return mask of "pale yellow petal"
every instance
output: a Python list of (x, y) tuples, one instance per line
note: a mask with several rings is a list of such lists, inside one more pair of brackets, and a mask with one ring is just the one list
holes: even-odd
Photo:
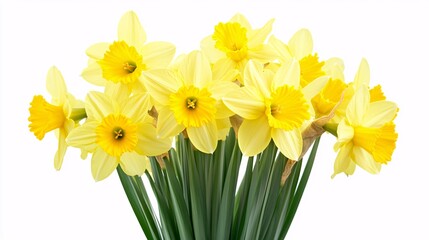
[(337, 142), (341, 144), (339, 145), (342, 145), (349, 142), (353, 139), (354, 133), (354, 128), (346, 124), (345, 120), (344, 120), (340, 122), (337, 128), (337, 133), (338, 137)]
[(290, 53), (288, 48), (286, 44), (279, 39), (272, 35), (269, 39), (268, 44), (276, 51), (278, 56), (281, 63), (285, 63), (290, 61), (293, 57)]
[(46, 86), (48, 91), (51, 95), (52, 96), (52, 100), (55, 104), (62, 105), (63, 105), (66, 100), (67, 92), (67, 88), (65, 82), (61, 73), (55, 66), (52, 66), (48, 71), (46, 79)]
[(293, 57), (299, 60), (307, 56), (312, 53), (313, 49), (313, 42), (311, 34), (309, 30), (305, 29), (301, 29), (294, 34), (288, 43), (288, 47)]
[(178, 77), (175, 72), (170, 70), (164, 69), (159, 69), (155, 70), (150, 70), (143, 73), (145, 77), (144, 84), (150, 95), (159, 103), (163, 105), (168, 105), (170, 100), (169, 99), (170, 94), (174, 93), (179, 89), (180, 85), (178, 81)]
[(274, 77), (273, 81), (274, 85), (274, 89), (278, 89), (277, 88), (282, 86), (287, 85), (295, 87), (295, 89), (299, 89), (300, 83), (300, 67), (299, 62), (293, 59), (287, 64), (283, 64), (277, 71)]
[(368, 110), (364, 116), (362, 125), (366, 127), (370, 127), (377, 128), (381, 127), (385, 124), (393, 120), (397, 113), (398, 108), (397, 107), (396, 103), (388, 101), (376, 101), (378, 102), (374, 102), (370, 103)]
[(112, 101), (108, 96), (103, 93), (92, 91), (87, 94), (85, 107), (88, 118), (100, 121), (105, 117), (114, 112), (114, 109), (112, 105)]
[(99, 181), (100, 181), (108, 177), (116, 168), (118, 164), (117, 158), (109, 155), (100, 148), (98, 148), (93, 154), (91, 162), (91, 170), (94, 180)]
[[(218, 61), (217, 63), (212, 66), (213, 81), (217, 82), (226, 81), (232, 82), (236, 80), (240, 74), (238, 70), (234, 68), (234, 64), (231, 63), (231, 61)], [(226, 66), (224, 65), (227, 64)]]
[(219, 78), (220, 73), (222, 70), (225, 74), (223, 75), (223, 79), (225, 80), (229, 79), (230, 81), (234, 81), (238, 79), (240, 74), (237, 63), (229, 58), (222, 58), (214, 63), (212, 67), (213, 75), (214, 73), (213, 78), (215, 80), (222, 80), (220, 79)]
[(168, 66), (172, 60), (175, 54), (176, 48), (173, 44), (166, 42), (150, 42), (152, 43), (145, 44), (142, 49), (143, 63), (145, 64), (146, 68), (147, 69), (164, 68)]
[(128, 11), (130, 12), (125, 13), (120, 20), (118, 27), (118, 39), (124, 41), (129, 45), (136, 47), (139, 52), (140, 50), (146, 40), (146, 34), (142, 26), (141, 25), (137, 15), (132, 11)]
[(349, 167), (343, 172), (348, 176), (352, 175), (355, 171), (356, 167), (356, 163), (352, 161), (350, 161)]
[(353, 144), (352, 143), (348, 143), (341, 148), (335, 160), (334, 167), (334, 172), (332, 176), (331, 175), (332, 179), (337, 174), (345, 172), (346, 174), (350, 173), (351, 168), (349, 170), (350, 165), (354, 164), (351, 160), (351, 153), (353, 148)]
[(330, 78), (327, 76), (323, 76), (314, 80), (305, 86), (302, 90), (305, 97), (305, 98), (310, 100), (320, 92), (329, 80)]
[(268, 119), (264, 116), (261, 117), (254, 120), (244, 120), (240, 127), (238, 131), (238, 141), (240, 148), (245, 156), (253, 156), (263, 151), (268, 145), (271, 139), (271, 130), (268, 124)]
[(331, 58), (327, 60), (326, 60), (324, 66), (323, 64), (322, 70), (333, 79), (337, 79), (345, 81), (344, 80), (344, 64), (342, 59), (338, 58)]
[(220, 59), (224, 57), (225, 57), (225, 53), (215, 48), (215, 42), (212, 37), (212, 35), (209, 35), (202, 40), (200, 44), (201, 49), (208, 58), (211, 63), (215, 63), (216, 62)]
[(91, 61), (86, 68), (82, 71), (81, 76), (88, 82), (97, 86), (105, 86), (107, 81), (102, 76), (102, 70), (98, 63), (94, 61)]
[(87, 56), (96, 60), (99, 60), (104, 58), (104, 55), (107, 50), (109, 50), (110, 43), (106, 43), (104, 42), (102, 43), (97, 43), (90, 46), (86, 51)]
[(127, 175), (132, 176), (139, 176), (143, 175), (146, 169), (150, 169), (150, 162), (148, 158), (146, 156), (140, 155), (134, 152), (127, 152), (123, 153), (120, 159), (120, 165), (122, 169)]
[(146, 116), (148, 111), (150, 110), (152, 106), (149, 95), (147, 93), (145, 94), (135, 94), (129, 98), (128, 99), (128, 100), (123, 107), (122, 112), (125, 115), (131, 119), (135, 122), (138, 123), (142, 122)]
[(246, 66), (245, 68), (244, 77), (244, 85), (245, 87), (250, 86), (256, 88), (264, 97), (269, 98), (270, 96), (270, 89), (267, 83), (263, 77), (263, 66), (261, 63), (254, 61), (250, 60)]
[(369, 106), (370, 97), (368, 87), (364, 85), (362, 85), (356, 92), (355, 94), (350, 101), (348, 106), (346, 110), (346, 116), (348, 120), (352, 126), (358, 126), (362, 124), (364, 115), (365, 115)]
[(252, 49), (249, 50), (248, 54), (248, 58), (251, 59), (259, 61), (262, 63), (266, 63), (275, 60), (278, 56), (277, 52), (269, 45), (260, 45), (259, 47)]
[(131, 89), (128, 84), (115, 83), (111, 81), (107, 81), (106, 85), (104, 90), (105, 94), (113, 99), (117, 102), (121, 103), (128, 100), (128, 98), (131, 93)]
[(215, 81), (210, 84), (209, 88), (208, 88), (212, 95), (211, 96), (217, 100), (218, 100), (227, 95), (233, 92), (240, 91), (240, 87), (236, 84), (230, 81)]
[(60, 129), (59, 133), (58, 144), (58, 148), (54, 158), (54, 167), (56, 170), (60, 170), (62, 165), (63, 161), (67, 148), (67, 144), (65, 140), (66, 138), (66, 133), (65, 129)]
[(241, 88), (239, 91), (235, 91), (230, 93), (222, 99), (225, 105), (232, 111), (238, 115), (246, 119), (254, 119), (258, 118), (265, 113), (265, 105), (264, 101), (262, 97), (255, 96), (254, 90), (253, 92), (247, 88)]
[(360, 147), (355, 147), (353, 149), (353, 153), (354, 157), (353, 159), (356, 163), (359, 166), (368, 172), (374, 174), (378, 174), (381, 169), (381, 164), (375, 161), (372, 155), (364, 149)]
[(96, 135), (95, 128), (100, 124), (97, 122), (93, 121), (89, 121), (78, 127), (72, 130), (68, 135), (66, 139), (67, 144), (74, 147), (81, 148), (89, 152), (93, 152), (97, 146), (96, 141)]
[(236, 22), (238, 23), (243, 27), (249, 30), (253, 29), (252, 28), (250, 24), (245, 16), (239, 13), (235, 14), (230, 20), (230, 22)]
[(302, 150), (303, 141), (302, 138), (300, 129), (296, 129), (289, 131), (285, 131), (281, 129), (274, 129), (274, 127), (271, 131), (272, 139), (273, 137), (274, 142), (279, 149), (281, 153), (289, 159), (295, 160), (299, 160)]
[(180, 63), (179, 68), (179, 72), (182, 74), (184, 82), (187, 87), (192, 85), (197, 87), (202, 88), (208, 85), (212, 80), (211, 66), (207, 58), (199, 51), (193, 51)]
[(172, 145), (172, 138), (158, 138), (156, 132), (156, 128), (152, 124), (148, 123), (144, 123), (139, 125), (138, 136), (138, 141), (136, 151), (140, 154), (148, 156), (156, 156), (168, 152)]
[(186, 128), (182, 125), (178, 124), (176, 119), (175, 119), (173, 111), (165, 107), (165, 108), (156, 109), (158, 110), (158, 111), (157, 134), (159, 138), (164, 138), (171, 137), (175, 136), (184, 130)]
[(187, 129), (187, 133), (190, 140), (193, 145), (200, 151), (206, 153), (213, 153), (216, 148), (218, 139), (216, 122), (212, 121), (208, 123), (199, 127), (188, 127)]
[(218, 140), (226, 141), (225, 140), (230, 131), (231, 126), (230, 119), (228, 118), (224, 118), (220, 119), (216, 119), (217, 130), (217, 134)]
[(249, 40), (248, 45), (250, 49), (257, 47), (259, 45), (263, 44), (268, 36), (271, 32), (272, 30), (272, 26), (274, 22), (274, 19), (272, 19), (268, 21), (262, 28), (250, 31), (248, 31), (248, 35), (247, 33)]
[(355, 76), (354, 83), (355, 87), (358, 88), (362, 85), (369, 86), (370, 78), (370, 72), (369, 65), (366, 59), (364, 57), (361, 61), (359, 68)]

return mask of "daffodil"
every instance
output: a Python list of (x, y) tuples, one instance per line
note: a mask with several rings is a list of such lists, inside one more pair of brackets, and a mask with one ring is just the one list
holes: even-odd
[(221, 110), (222, 106), (220, 100), (223, 95), (239, 87), (230, 81), (214, 81), (209, 60), (200, 51), (193, 51), (182, 59), (177, 65), (177, 69), (166, 69), (154, 70), (145, 72), (146, 82), (146, 88), (156, 102), (156, 106), (158, 113), (157, 132), (160, 137), (167, 137), (174, 136), (185, 130), (192, 144), (199, 150), (206, 153), (211, 153), (216, 149), (218, 137), (217, 119), (222, 119), (231, 115), (230, 111)]
[[(345, 116), (347, 106), (358, 88), (363, 85), (368, 87), (370, 84), (370, 72), (369, 65), (366, 59), (363, 57), (356, 73), (353, 82), (346, 84), (344, 81), (344, 77), (333, 72), (336, 68), (333, 66), (329, 68), (331, 71), (330, 76), (338, 75), (336, 78), (332, 77), (331, 79), (320, 93), (312, 99), (313, 106), (320, 116), (326, 114), (333, 105), (338, 104), (340, 105), (336, 108), (335, 116), (330, 123), (338, 124)], [(369, 88), (370, 92), (370, 102), (386, 100), (385, 96), (380, 85), (378, 85), (372, 88)]]
[[(237, 14), (224, 24), (222, 22), (215, 26), (214, 33), (201, 41), (201, 49), (208, 57), (211, 63), (215, 65), (215, 68), (230, 69), (236, 69), (240, 71), (237, 73), (242, 73), (247, 62), (251, 59), (266, 63), (275, 59), (277, 55), (273, 49), (269, 45), (265, 44), (265, 41), (272, 29), (273, 19), (269, 21), (260, 29), (253, 29), (247, 19), (242, 14)], [(237, 79), (241, 80), (239, 75)]]
[(346, 116), (339, 124), (337, 129), (338, 139), (334, 147), (336, 151), (339, 151), (335, 161), (333, 176), (343, 172), (349, 175), (354, 174), (355, 166), (357, 165), (369, 172), (374, 174), (379, 172), (382, 164), (389, 162), (396, 145), (397, 135), (393, 121), (397, 112), (397, 107), (395, 103), (383, 100), (372, 102), (370, 100), (370, 93), (368, 87), (363, 84), (357, 90), (350, 102), (346, 110)]
[(166, 42), (156, 42), (146, 43), (146, 34), (137, 16), (134, 12), (130, 11), (123, 15), (119, 23), (118, 30), (118, 39), (112, 43), (98, 43), (91, 46), (87, 49), (86, 54), (90, 57), (88, 66), (82, 73), (82, 77), (91, 83), (100, 86), (104, 86), (109, 83), (124, 84), (133, 90), (144, 90), (142, 82), (143, 81), (142, 72), (152, 69), (166, 67), (170, 62), (174, 56), (175, 52), (175, 46)]
[[(244, 86), (239, 91), (233, 92), (222, 99), (227, 107), (244, 119), (238, 131), (238, 139), (239, 145), (244, 154), (248, 156), (256, 155), (266, 148), (272, 139), (276, 145), (285, 156), (293, 160), (299, 160), (302, 149), (302, 142), (301, 129), (304, 125), (311, 117), (311, 111), (309, 100), (315, 93), (319, 91), (323, 84), (319, 84), (318, 89), (301, 89), (300, 82), (299, 65), (297, 61), (292, 61), (290, 65), (285, 64), (279, 68), (275, 74), (271, 74), (264, 70), (263, 65), (250, 60), (245, 69), (244, 76)], [(314, 87), (312, 83), (309, 87)]]
[(29, 128), (39, 140), (43, 139), (46, 133), (55, 130), (58, 137), (58, 149), (54, 158), (54, 166), (56, 170), (60, 170), (62, 165), (65, 154), (67, 149), (66, 138), (69, 133), (76, 125), (75, 120), (78, 121), (85, 117), (84, 105), (83, 102), (77, 100), (68, 92), (61, 72), (55, 67), (51, 67), (48, 72), (46, 82), (47, 89), (52, 97), (51, 103), (47, 102), (43, 96), (39, 95), (34, 96), (29, 109), (30, 115), (28, 119), (30, 121)]
[(312, 36), (309, 30), (305, 29), (301, 29), (294, 34), (289, 41), (288, 44), (283, 43), (282, 41), (274, 36), (271, 36), (269, 40), (269, 45), (276, 51), (279, 56), (279, 61), (284, 64), (289, 62), (293, 59), (299, 60), (300, 70), (300, 85), (304, 87), (319, 77), (327, 75), (332, 71), (331, 67), (343, 66), (342, 60), (338, 58), (332, 58), (325, 61), (320, 61), (318, 54), (313, 52), (313, 43)]
[[(129, 176), (142, 175), (150, 166), (147, 156), (156, 156), (167, 152), (171, 146), (171, 140), (166, 138), (164, 139), (157, 138), (155, 128), (152, 122), (148, 121), (147, 111), (151, 108), (150, 97), (146, 94), (135, 94), (129, 97), (113, 98), (103, 93), (95, 92), (91, 92), (87, 95), (85, 108), (88, 116), (87, 121), (81, 126), (72, 130), (67, 139), (67, 143), (72, 146), (80, 148), (92, 153), (91, 168), (93, 178), (97, 181), (102, 180), (109, 176), (115, 169), (119, 165)], [(126, 99), (121, 102), (115, 99)]]

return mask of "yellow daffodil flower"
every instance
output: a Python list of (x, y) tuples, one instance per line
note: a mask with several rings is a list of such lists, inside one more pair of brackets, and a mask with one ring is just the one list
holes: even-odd
[(156, 42), (146, 43), (146, 34), (137, 16), (134, 12), (130, 11), (123, 15), (119, 23), (118, 30), (118, 39), (112, 43), (98, 43), (91, 46), (87, 49), (86, 53), (90, 58), (88, 66), (82, 73), (82, 77), (89, 82), (99, 86), (104, 86), (108, 83), (118, 83), (127, 85), (130, 89), (137, 90), (144, 90), (142, 82), (142, 72), (150, 69), (166, 67), (170, 62), (174, 56), (175, 52), (175, 46), (166, 42)]
[(46, 133), (55, 130), (58, 137), (58, 149), (54, 158), (54, 166), (56, 170), (60, 170), (62, 165), (65, 154), (67, 149), (67, 145), (65, 140), (70, 131), (74, 128), (76, 124), (74, 120), (78, 121), (86, 116), (85, 114), (83, 102), (77, 100), (68, 92), (61, 72), (55, 67), (51, 67), (48, 72), (46, 85), (48, 90), (52, 97), (51, 103), (48, 103), (43, 96), (39, 95), (34, 96), (29, 109), (30, 115), (28, 119), (30, 121), (29, 128), (39, 140), (43, 139)]
[[(311, 114), (309, 99), (323, 87), (323, 83), (319, 84), (318, 89), (301, 89), (300, 83), (299, 65), (297, 61), (292, 61), (290, 65), (285, 64), (280, 67), (274, 75), (264, 70), (263, 65), (250, 60), (245, 69), (244, 76), (244, 86), (239, 91), (233, 92), (223, 98), (225, 105), (244, 119), (238, 131), (238, 139), (239, 145), (244, 154), (248, 156), (256, 155), (266, 148), (272, 138), (276, 145), (284, 155), (290, 159), (299, 160), (302, 149), (302, 142), (301, 129), (306, 121), (310, 120)], [(309, 86), (314, 88), (313, 83)]]
[[(277, 55), (271, 47), (264, 43), (267, 37), (271, 32), (274, 19), (270, 20), (261, 29), (253, 29), (247, 19), (242, 14), (237, 14), (229, 21), (223, 24), (222, 22), (215, 26), (214, 33), (201, 41), (201, 49), (208, 57), (211, 63), (215, 65), (215, 68), (228, 69), (236, 69), (240, 71), (237, 73), (242, 73), (247, 62), (251, 59), (266, 63), (275, 59)], [(241, 76), (237, 77), (241, 82)]]
[(218, 137), (217, 119), (222, 119), (231, 115), (232, 113), (223, 109), (220, 99), (227, 93), (239, 87), (230, 81), (214, 81), (210, 64), (207, 58), (200, 51), (193, 51), (188, 55), (183, 57), (177, 65), (175, 69), (164, 69), (148, 71), (144, 73), (146, 78), (145, 85), (154, 100), (158, 111), (157, 132), (160, 137), (172, 137), (185, 130), (192, 144), (199, 150), (206, 153), (211, 153), (216, 149)]
[(333, 178), (337, 174), (344, 172), (345, 174), (350, 175), (354, 173), (356, 164), (365, 170), (374, 174), (379, 172), (381, 168), (381, 164), (386, 164), (390, 159), (395, 148), (398, 135), (395, 131), (395, 125), (393, 122), (397, 112), (397, 107), (395, 103), (383, 100), (372, 102), (370, 100), (370, 91), (366, 85), (362, 83), (348, 105), (345, 118), (340, 123), (337, 128), (338, 140), (334, 147), (335, 151), (339, 151), (335, 161)]
[[(130, 97), (111, 98), (109, 95), (97, 92), (91, 92), (87, 95), (85, 108), (88, 116), (87, 121), (81, 126), (72, 130), (67, 138), (67, 143), (72, 146), (80, 148), (92, 153), (91, 168), (93, 178), (97, 181), (102, 180), (109, 176), (119, 164), (126, 174), (131, 176), (138, 175), (142, 175), (146, 169), (150, 168), (149, 159), (145, 156), (156, 156), (167, 152), (171, 146), (171, 140), (166, 138), (162, 139), (157, 138), (155, 128), (151, 121), (146, 121), (147, 117), (147, 111), (152, 107), (148, 94), (135, 94)], [(122, 101), (118, 101), (115, 99), (126, 99)]]
[(291, 59), (295, 59), (299, 61), (300, 69), (300, 85), (304, 87), (311, 82), (320, 77), (327, 75), (332, 72), (331, 67), (343, 66), (342, 60), (338, 58), (332, 58), (326, 61), (320, 61), (317, 53), (313, 53), (313, 40), (310, 31), (306, 29), (301, 29), (295, 33), (289, 41), (287, 45), (274, 36), (271, 36), (268, 43), (276, 51), (279, 56), (279, 61), (282, 63), (287, 63), (291, 61)]

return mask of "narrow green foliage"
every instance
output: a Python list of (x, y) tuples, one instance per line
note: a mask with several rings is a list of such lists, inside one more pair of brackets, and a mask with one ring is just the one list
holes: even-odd
[[(140, 177), (133, 177), (126, 175), (123, 171), (119, 165), (117, 171), (122, 184), (132, 208), (145, 234), (148, 239), (162, 239), (161, 237), (160, 230), (156, 221), (155, 215), (151, 205), (145, 189), (142, 184)], [(140, 182), (141, 184), (137, 183)]]
[(284, 239), (294, 217), (306, 186), (314, 161), (320, 137), (316, 140), (304, 169), (301, 173), (302, 160), (295, 162), (285, 183), (281, 184), (283, 171), (290, 160), (280, 153), (272, 140), (264, 151), (256, 156), (247, 158), (243, 179), (238, 183), (240, 166), (243, 157), (234, 133), (231, 129), (226, 141), (218, 141), (218, 146), (213, 154), (207, 154), (200, 152), (193, 147), (190, 141), (181, 134), (177, 138), (176, 149), (171, 149), (163, 161), (154, 157), (150, 157), (152, 173), (145, 172), (158, 203), (160, 221), (155, 217), (147, 194), (140, 177), (129, 177), (118, 168), (122, 183), (135, 213), (148, 239), (191, 239), (216, 239), (220, 240), (235, 239), (257, 240), (262, 239)]
[(294, 217), (301, 199), (307, 183), (310, 175), (315, 158), (317, 151), (318, 146), (320, 141), (320, 137), (318, 137), (315, 141), (309, 157), (305, 168), (300, 180), (298, 187), (296, 191), (289, 209), (287, 215), (286, 221), (284, 226), (283, 227), (281, 237), (283, 238), (285, 237)]

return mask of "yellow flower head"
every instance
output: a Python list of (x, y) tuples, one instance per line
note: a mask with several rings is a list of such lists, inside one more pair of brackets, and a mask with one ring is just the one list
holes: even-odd
[(247, 32), (246, 28), (241, 26), (239, 23), (236, 22), (230, 23), (220, 23), (215, 27), (215, 31), (212, 37), (215, 42), (215, 47), (226, 54), (226, 56), (236, 62), (238, 62), (244, 59), (248, 56), (248, 45)]
[(146, 69), (142, 61), (142, 57), (137, 51), (135, 47), (130, 46), (124, 41), (119, 42), (115, 42), (109, 46), (109, 50), (105, 53), (103, 59), (99, 60), (98, 62), (101, 67), (103, 76), (107, 80), (109, 80), (115, 83), (121, 83), (126, 84), (133, 83), (138, 80), (140, 76), (142, 71)]
[(31, 132), (33, 132), (38, 139), (42, 140), (47, 132), (49, 132), (55, 129), (58, 129), (63, 127), (66, 120), (66, 117), (62, 106), (56, 106), (48, 103), (41, 95), (35, 96), (30, 104), (31, 106), (29, 110), (30, 112), (30, 116), (28, 119), (30, 123), (29, 127)]
[(221, 96), (239, 87), (230, 81), (213, 80), (212, 70), (208, 59), (200, 51), (194, 51), (183, 57), (174, 70), (168, 69), (151, 70), (144, 73), (146, 78), (146, 87), (156, 103), (158, 114), (157, 130), (160, 137), (164, 137), (175, 136), (186, 129), (187, 135), (194, 146), (199, 150), (206, 153), (211, 153), (216, 149), (218, 137), (217, 119), (228, 117), (229, 111), (222, 110), (222, 106), (220, 103)]
[(86, 99), (86, 108), (88, 116), (88, 120), (81, 126), (71, 131), (67, 139), (67, 143), (72, 146), (81, 148), (93, 154), (91, 162), (91, 168), (93, 177), (96, 181), (102, 180), (111, 174), (119, 164), (126, 174), (131, 176), (136, 175), (141, 175), (150, 166), (147, 156), (156, 156), (167, 152), (171, 145), (171, 139), (161, 139), (157, 137), (155, 128), (147, 116), (147, 112), (151, 107), (149, 96), (146, 94), (135, 94), (129, 98), (128, 95), (114, 98), (110, 98), (105, 94), (97, 92), (90, 92)]
[(75, 125), (75, 120), (78, 121), (83, 118), (86, 114), (76, 115), (74, 113), (83, 111), (83, 103), (76, 101), (72, 95), (68, 93), (62, 74), (56, 67), (51, 67), (48, 72), (47, 77), (47, 88), (52, 97), (52, 103), (48, 103), (43, 96), (39, 95), (34, 96), (29, 109), (30, 115), (28, 119), (30, 121), (29, 128), (40, 141), (44, 138), (45, 134), (53, 130), (57, 131), (58, 139), (58, 149), (54, 159), (54, 165), (55, 169), (60, 170), (67, 147), (65, 139), (69, 132)]
[[(222, 22), (216, 25), (214, 29), (214, 33), (201, 41), (201, 49), (208, 57), (210, 62), (214, 64), (214, 68), (231, 69), (237, 69), (239, 75), (241, 75), (247, 62), (251, 59), (266, 63), (275, 59), (277, 55), (270, 46), (264, 43), (268, 35), (270, 34), (274, 20), (273, 19), (269, 21), (260, 29), (252, 29), (251, 25), (244, 16), (240, 14), (236, 14), (230, 21), (224, 23)], [(241, 82), (241, 76), (237, 77)]]
[(349, 175), (353, 174), (356, 165), (371, 173), (378, 173), (381, 168), (381, 164), (386, 163), (390, 160), (396, 146), (396, 142), (398, 135), (395, 130), (395, 125), (393, 122), (397, 112), (397, 107), (395, 103), (383, 100), (379, 101), (371, 102), (368, 86), (362, 85), (357, 91), (351, 100), (346, 111), (346, 116), (340, 123), (337, 130), (338, 138), (335, 149), (340, 151), (335, 161), (333, 177), (339, 173), (343, 172)]
[(342, 64), (341, 60), (337, 58), (332, 58), (326, 61), (320, 61), (317, 53), (313, 53), (313, 40), (310, 31), (306, 29), (301, 29), (293, 35), (287, 45), (272, 35), (269, 40), (269, 44), (277, 53), (282, 64), (288, 63), (293, 59), (299, 61), (300, 69), (300, 84), (303, 88), (316, 79), (323, 76), (330, 74), (332, 70), (331, 68)]
[(137, 16), (134, 12), (130, 11), (123, 15), (119, 22), (118, 29), (118, 39), (112, 43), (98, 43), (89, 47), (86, 52), (90, 59), (88, 66), (82, 73), (82, 77), (89, 82), (99, 86), (105, 86), (108, 82), (124, 84), (128, 85), (131, 90), (145, 91), (142, 83), (143, 79), (141, 73), (149, 69), (166, 67), (171, 61), (175, 53), (175, 46), (166, 42), (156, 42), (146, 43), (146, 34)]
[(274, 76), (270, 74), (265, 73), (263, 65), (253, 61), (249, 61), (244, 72), (244, 86), (238, 91), (232, 92), (223, 98), (225, 105), (244, 119), (238, 131), (238, 139), (239, 145), (244, 154), (250, 156), (256, 155), (266, 148), (272, 139), (281, 152), (290, 159), (299, 160), (302, 149), (302, 143), (301, 128), (306, 121), (311, 118), (307, 95), (311, 95), (302, 89), (299, 85), (300, 78), (298, 61), (294, 61), (289, 65), (285, 64), (278, 69)]
[(174, 112), (174, 115), (179, 124), (183, 124), (186, 128), (189, 127), (200, 127), (215, 119), (216, 107), (215, 108), (216, 101), (212, 96), (211, 98), (211, 93), (205, 88), (200, 89), (193, 86), (185, 87), (187, 86), (182, 86), (177, 92), (170, 95), (171, 110)]

